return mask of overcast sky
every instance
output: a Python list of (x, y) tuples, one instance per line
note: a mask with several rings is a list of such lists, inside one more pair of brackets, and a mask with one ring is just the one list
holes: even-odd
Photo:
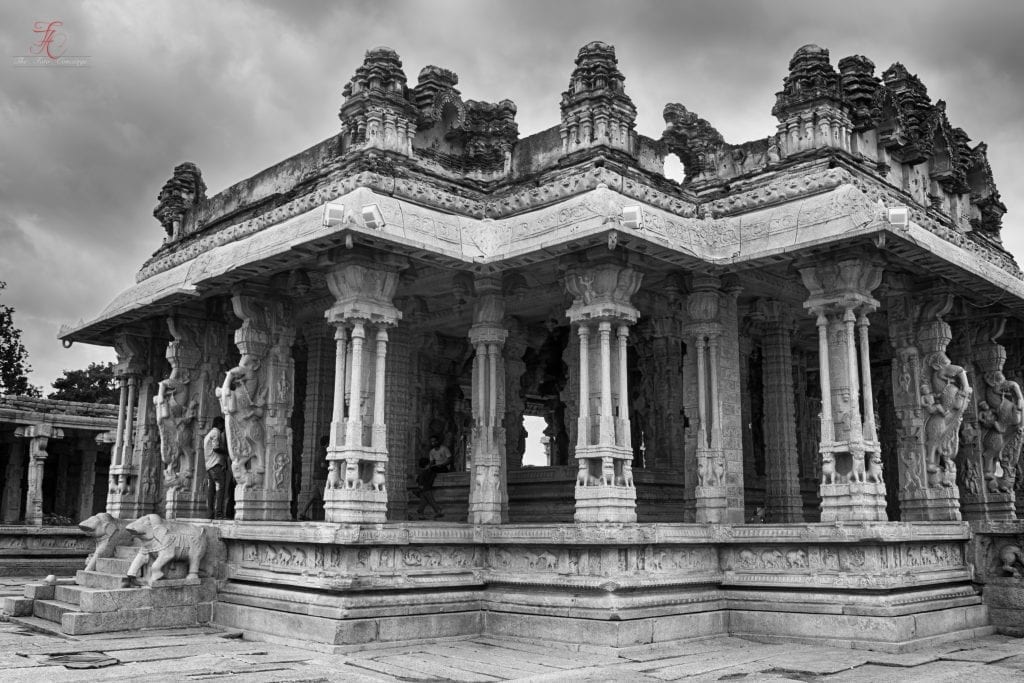
[[(30, 381), (47, 389), (63, 369), (114, 359), (111, 349), (77, 344), (65, 351), (55, 337), (61, 324), (95, 317), (116, 294), (131, 284), (142, 261), (160, 245), (163, 230), (152, 216), (156, 195), (176, 164), (188, 160), (199, 164), (211, 195), (337, 132), (341, 90), (369, 48), (385, 44), (399, 52), (411, 84), (422, 67), (430, 63), (456, 71), (464, 99), (515, 101), (522, 137), (558, 124), (560, 93), (565, 89), (578, 47), (594, 39), (615, 44), (627, 91), (639, 109), (637, 130), (656, 139), (665, 127), (660, 114), (666, 102), (680, 102), (714, 124), (731, 143), (760, 138), (776, 131), (771, 109), (794, 50), (810, 42), (830, 49), (833, 65), (843, 56), (863, 53), (876, 63), (878, 74), (896, 60), (921, 77), (933, 100), (945, 99), (951, 124), (964, 128), (974, 142), (986, 141), (997, 184), (1009, 209), (1002, 234), (1012, 252), (1024, 256), (1024, 138), (1020, 122), (1024, 120), (1024, 3), (1010, 1), (732, 1), (687, 2), (514, 0), (319, 2), (222, 1), (70, 2), (6, 0), (0, 8), (0, 142), (0, 278), (9, 284), (0, 301), (14, 306), (34, 370)], [(39, 21), (61, 21), (64, 54), (89, 57), (85, 68), (18, 68), (13, 65), (39, 38), (32, 28)]]

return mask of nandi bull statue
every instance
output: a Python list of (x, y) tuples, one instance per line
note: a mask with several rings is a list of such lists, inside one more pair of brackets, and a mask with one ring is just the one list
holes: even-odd
[(206, 551), (205, 529), (188, 523), (167, 521), (156, 514), (150, 514), (139, 518), (127, 526), (127, 530), (142, 542), (142, 546), (129, 568), (128, 575), (138, 579), (144, 566), (149, 565), (149, 586), (164, 577), (164, 567), (173, 560), (188, 560), (188, 579), (197, 579), (200, 563)]

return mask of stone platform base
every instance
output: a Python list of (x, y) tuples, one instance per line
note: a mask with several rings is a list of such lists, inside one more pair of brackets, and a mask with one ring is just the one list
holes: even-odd
[(252, 637), (334, 652), (444, 638), (491, 636), (522, 638), (580, 646), (620, 648), (730, 634), (899, 652), (935, 642), (990, 633), (989, 612), (974, 586), (965, 550), (971, 535), (969, 524), (948, 522), (743, 525), (604, 523), (478, 525), (449, 523), (325, 524), (233, 524), (220, 526), (227, 549), (226, 582), (219, 587), (213, 623), (242, 630)]
[(71, 575), (84, 564), (87, 557), (94, 549), (95, 541), (76, 527), (46, 527), (22, 525), (0, 525), (0, 576), (43, 577), (50, 575)]
[[(976, 594), (931, 601), (920, 595), (908, 596), (904, 608), (833, 606), (826, 613), (820, 604), (792, 602), (790, 595), (779, 595), (774, 603), (730, 599), (725, 591), (661, 592), (656, 601), (635, 596), (533, 594), (534, 600), (524, 602), (521, 592), (488, 589), (440, 594), (406, 595), (409, 604), (404, 613), (397, 599), (366, 599), (360, 608), (336, 596), (318, 596), (304, 604), (295, 596), (277, 595), (252, 586), (230, 586), (214, 606), (214, 624), (243, 631), (248, 638), (337, 653), (408, 644), (444, 638), (486, 636), (515, 638), (542, 642), (618, 648), (683, 641), (721, 635), (735, 635), (765, 642), (793, 642), (895, 653), (907, 652), (933, 645), (993, 634), (988, 611)], [(619, 608), (601, 609), (599, 604), (617, 603)], [(903, 614), (881, 614), (886, 611), (907, 612)]]

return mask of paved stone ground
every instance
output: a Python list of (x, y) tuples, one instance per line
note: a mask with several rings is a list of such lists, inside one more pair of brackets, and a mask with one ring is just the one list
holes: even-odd
[[(680, 680), (713, 681), (915, 682), (970, 681), (993, 683), (1024, 680), (1024, 639), (996, 635), (900, 655), (792, 644), (768, 644), (732, 637), (718, 637), (672, 646), (643, 646), (616, 651), (575, 649), (487, 637), (437, 641), (425, 644), (373, 649), (341, 655), (329, 655), (282, 645), (242, 640), (230, 632), (207, 627), (61, 638), (8, 622), (0, 624), (0, 682), (126, 681), (230, 681), (241, 682), (314, 681), (641, 681), (646, 682)], [(23, 580), (0, 578), (0, 596), (19, 594)]]

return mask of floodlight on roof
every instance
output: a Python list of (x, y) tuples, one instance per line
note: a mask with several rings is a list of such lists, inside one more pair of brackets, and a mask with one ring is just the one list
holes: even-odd
[(909, 226), (909, 208), (901, 205), (888, 208), (887, 211), (887, 221), (894, 227), (906, 230)]
[(385, 225), (385, 221), (378, 205), (374, 204), (362, 206), (361, 215), (365, 227), (376, 230), (382, 229)]
[(639, 230), (643, 228), (643, 214), (641, 206), (637, 205), (635, 206), (627, 206), (622, 209), (622, 225), (627, 228)]

